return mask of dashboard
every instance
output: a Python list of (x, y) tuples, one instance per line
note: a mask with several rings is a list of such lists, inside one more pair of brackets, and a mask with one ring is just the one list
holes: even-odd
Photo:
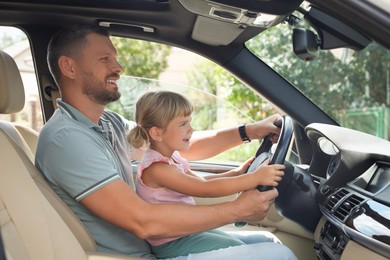
[(390, 142), (361, 132), (340, 127), (321, 124), (311, 124), (304, 129), (310, 141), (313, 152), (313, 157), (309, 169), (310, 173), (318, 184), (316, 199), (323, 217), (322, 223), (316, 228), (320, 230), (316, 239), (315, 248), (319, 259), (340, 259), (349, 243), (356, 243), (360, 245), (381, 257), (390, 258)]

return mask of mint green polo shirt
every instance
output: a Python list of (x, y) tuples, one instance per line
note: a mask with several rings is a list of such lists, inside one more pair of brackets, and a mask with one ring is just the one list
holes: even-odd
[(133, 255), (148, 258), (155, 258), (151, 255), (149, 246), (145, 241), (140, 239), (128, 231), (121, 229), (101, 219), (82, 205), (80, 201), (95, 191), (116, 180), (121, 178), (135, 191), (131, 167), (130, 148), (125, 137), (128, 131), (133, 127), (134, 123), (111, 111), (105, 111), (100, 119), (99, 124), (95, 124), (75, 108), (59, 99), (57, 102), (59, 107), (41, 130), (38, 141), (36, 155), (36, 166), (47, 179), (54, 190), (74, 212), (86, 226), (96, 241), (98, 251), (114, 252), (129, 255)]

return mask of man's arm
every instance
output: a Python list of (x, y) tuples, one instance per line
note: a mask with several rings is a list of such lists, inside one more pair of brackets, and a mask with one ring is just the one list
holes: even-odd
[[(188, 160), (201, 160), (209, 158), (229, 149), (242, 144), (242, 141), (237, 127), (229, 128), (230, 129), (204, 131), (194, 132), (190, 142), (190, 148), (188, 152), (182, 151), (179, 153)], [(275, 126), (274, 122), (280, 119), (280, 115), (276, 114), (261, 121), (254, 123), (249, 123), (245, 125), (245, 130), (249, 140), (262, 139), (269, 134), (273, 134), (271, 141), (276, 142), (281, 129)]]
[(128, 231), (143, 239), (162, 237), (174, 237), (187, 235), (219, 227), (231, 223), (239, 221), (251, 221), (260, 220), (264, 218), (270, 206), (278, 194), (276, 189), (265, 192), (260, 192), (256, 190), (247, 191), (234, 201), (210, 206), (198, 206), (178, 204), (151, 204), (146, 202), (139, 198), (127, 184), (121, 180), (116, 180), (91, 194), (85, 198), (81, 200), (81, 203), (100, 217), (111, 223)]

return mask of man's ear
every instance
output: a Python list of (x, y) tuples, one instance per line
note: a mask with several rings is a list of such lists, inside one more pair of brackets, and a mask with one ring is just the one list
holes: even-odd
[(157, 142), (161, 142), (162, 140), (163, 130), (157, 127), (151, 127), (149, 130), (149, 135), (151, 139)]
[(66, 56), (61, 56), (58, 61), (58, 64), (60, 69), (64, 76), (70, 78), (70, 79), (74, 79), (75, 77), (75, 72), (73, 64), (74, 60)]

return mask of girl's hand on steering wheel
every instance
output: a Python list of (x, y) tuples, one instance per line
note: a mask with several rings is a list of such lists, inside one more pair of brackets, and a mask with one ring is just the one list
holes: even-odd
[(277, 164), (269, 165), (269, 159), (267, 159), (252, 173), (258, 175), (258, 185), (269, 186), (270, 186), (274, 187), (278, 185), (284, 175), (283, 169), (284, 171), (285, 167), (285, 166), (281, 164)]

